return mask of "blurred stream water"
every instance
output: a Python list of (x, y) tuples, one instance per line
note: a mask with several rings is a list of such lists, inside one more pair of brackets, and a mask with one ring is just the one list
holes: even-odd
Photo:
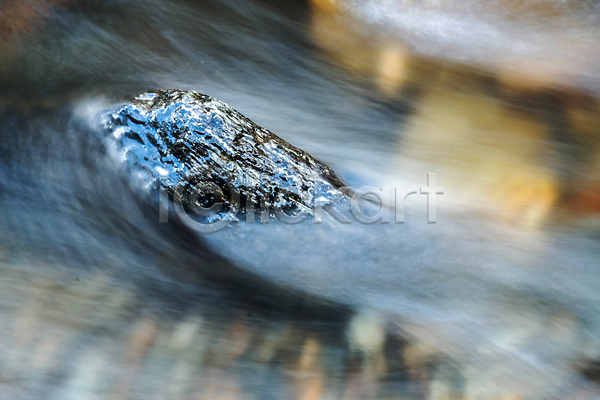
[[(0, 398), (13, 399), (197, 398), (400, 399), (600, 399), (598, 364), (600, 357), (600, 139), (599, 7), (591, 0), (464, 1), (453, 2), (398, 0), (277, 2), (267, 1), (6, 0), (0, 4), (0, 295)], [(157, 208), (129, 182), (129, 172), (108, 156), (97, 115), (141, 91), (167, 88), (194, 90), (213, 96), (330, 166), (348, 185), (401, 188), (426, 186), (426, 174), (434, 172), (445, 193), (438, 197), (438, 223), (426, 224), (426, 196), (415, 194), (405, 200), (405, 224), (341, 225), (332, 220), (322, 224), (235, 224), (213, 235), (196, 234), (177, 221), (159, 225)]]

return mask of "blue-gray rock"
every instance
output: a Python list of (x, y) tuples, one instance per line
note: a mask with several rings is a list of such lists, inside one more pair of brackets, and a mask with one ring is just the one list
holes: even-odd
[[(141, 93), (130, 102), (109, 115), (106, 126), (114, 140), (118, 154), (135, 175), (139, 175), (148, 187), (162, 187), (179, 195), (186, 206), (193, 206), (192, 198), (202, 206), (218, 201), (224, 203), (224, 211), (244, 212), (248, 200), (257, 205), (268, 205), (271, 209), (294, 210), (309, 210), (316, 205), (332, 204), (342, 195), (342, 182), (331, 169), (305, 152), (293, 146), (269, 131), (257, 125), (226, 104), (206, 95), (192, 91), (170, 90), (159, 90)], [(206, 183), (217, 185), (222, 191), (212, 190)], [(190, 193), (195, 193), (197, 197), (189, 197)], [(186, 186), (181, 192), (176, 189)]]

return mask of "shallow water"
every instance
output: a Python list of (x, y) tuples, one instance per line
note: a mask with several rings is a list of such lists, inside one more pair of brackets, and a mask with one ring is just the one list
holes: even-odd
[[(2, 265), (2, 386), (7, 398), (216, 398), (597, 398), (599, 345), (600, 195), (598, 7), (594, 2), (426, 2), (398, 1), (279, 3), (264, 1), (153, 1), (10, 1), (1, 5), (0, 68), (0, 177)], [(445, 194), (438, 196), (437, 224), (427, 224), (427, 196), (416, 194), (406, 197), (404, 224), (340, 224), (331, 218), (318, 225), (312, 219), (298, 225), (237, 223), (210, 235), (194, 232), (174, 217), (160, 225), (154, 194), (131, 183), (133, 171), (110, 155), (97, 116), (141, 91), (161, 88), (196, 90), (213, 96), (333, 168), (348, 185), (399, 188), (426, 187), (428, 173), (434, 173)]]

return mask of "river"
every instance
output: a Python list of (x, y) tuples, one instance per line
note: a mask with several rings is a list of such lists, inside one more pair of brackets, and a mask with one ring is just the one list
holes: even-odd
[[(599, 399), (600, 277), (600, 69), (600, 7), (592, 0), (460, 1), (367, 0), (249, 1), (8, 0), (0, 4), (0, 239), (1, 281), (0, 386), (6, 399), (204, 398), (393, 399)], [(99, 116), (143, 91), (157, 89), (194, 90), (215, 97), (332, 168), (349, 187), (395, 188), (398, 197), (407, 188), (418, 188), (404, 199), (404, 221), (341, 224), (330, 215), (321, 224), (310, 218), (300, 224), (235, 222), (215, 233), (196, 232), (173, 216), (161, 224), (154, 194), (132, 183), (134, 172), (110, 154)], [(435, 174), (438, 190), (435, 222), (428, 207), (428, 174)], [(381, 210), (392, 210), (395, 202), (385, 195)]]

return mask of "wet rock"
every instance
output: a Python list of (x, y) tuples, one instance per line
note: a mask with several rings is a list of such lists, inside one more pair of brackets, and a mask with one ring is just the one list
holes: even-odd
[(303, 151), (291, 145), (271, 132), (257, 125), (224, 103), (205, 95), (192, 91), (170, 90), (160, 90), (142, 93), (107, 118), (106, 126), (114, 140), (117, 154), (148, 188), (165, 188), (188, 208), (200, 206), (207, 208), (216, 202), (222, 203), (225, 211), (244, 212), (248, 204), (286, 211), (308, 211), (312, 206), (330, 204), (342, 196), (342, 182), (331, 169)]

